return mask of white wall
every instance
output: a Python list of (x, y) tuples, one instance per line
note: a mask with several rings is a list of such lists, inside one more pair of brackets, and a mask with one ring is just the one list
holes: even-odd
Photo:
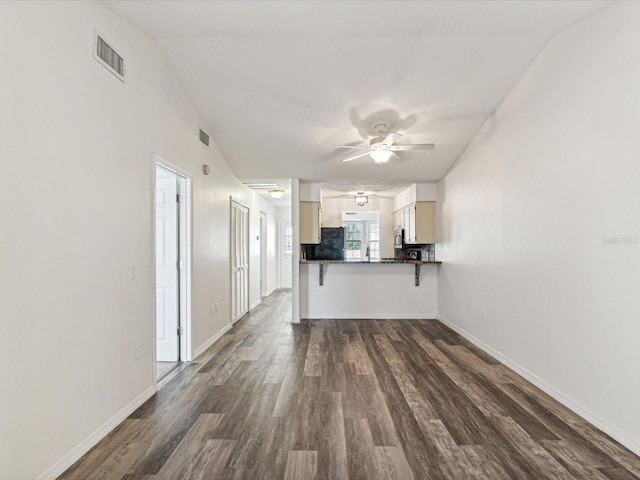
[[(0, 478), (16, 480), (51, 478), (154, 389), (152, 357), (153, 333), (153, 289), (152, 186), (154, 153), (190, 173), (193, 179), (193, 344), (196, 351), (224, 329), (230, 321), (229, 276), (229, 199), (231, 195), (247, 204), (268, 210), (238, 181), (215, 145), (208, 149), (198, 142), (199, 117), (166, 67), (153, 41), (101, 4), (92, 2), (0, 2), (0, 56), (4, 64), (0, 81), (0, 199), (0, 321), (7, 340), (0, 351), (1, 386), (0, 403)], [(121, 83), (91, 57), (94, 26), (127, 58), (127, 84)], [(128, 280), (129, 264), (137, 265), (137, 279)], [(135, 345), (143, 342), (144, 358), (136, 360)], [(200, 173), (204, 162), (212, 166), (210, 177)], [(210, 305), (218, 302), (219, 314), (210, 314)]]
[[(439, 185), (440, 242), (436, 251), (443, 262), (438, 276), (439, 316), (487, 346), (580, 413), (640, 454), (640, 411), (636, 406), (640, 393), (640, 297), (637, 290), (640, 283), (640, 170), (638, 134), (640, 127), (640, 4), (622, 1), (562, 32), (549, 44), (470, 145), (456, 166)], [(487, 322), (481, 321), (481, 309), (487, 311)], [(615, 236), (622, 243), (607, 243)]]

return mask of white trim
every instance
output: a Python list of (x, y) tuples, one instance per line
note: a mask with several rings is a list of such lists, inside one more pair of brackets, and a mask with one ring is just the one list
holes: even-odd
[(617, 441), (637, 455), (640, 455), (640, 442), (613, 426), (609, 424), (603, 419), (573, 399), (544, 380), (501, 353), (448, 320), (441, 315), (437, 315), (437, 320), (444, 324), (459, 334), (484, 351), (488, 353), (512, 370), (539, 388), (560, 403), (593, 425), (597, 428)]
[(216, 342), (226, 333), (231, 329), (233, 325), (229, 323), (222, 328), (219, 332), (214, 335), (201, 346), (194, 350), (193, 354), (193, 358), (196, 359), (201, 355)]
[(230, 196), (231, 201), (236, 203), (243, 207), (248, 209), (249, 210), (250, 210), (250, 206), (247, 204), (236, 198), (232, 196)]
[(262, 304), (261, 299), (257, 299), (253, 304), (249, 306), (249, 312), (253, 311), (256, 308)]
[(304, 319), (311, 320), (318, 320), (330, 318), (332, 319), (347, 320), (349, 319), (356, 320), (432, 320), (437, 317), (435, 313), (431, 314), (420, 313), (420, 314), (385, 313), (375, 314), (368, 313), (356, 314), (351, 313), (347, 315), (339, 314), (332, 314), (330, 317), (326, 316), (315, 317), (303, 316)]
[(275, 291), (279, 289), (279, 287), (273, 287), (272, 289), (268, 290), (266, 294), (262, 296), (262, 298), (266, 298), (273, 294)]
[(54, 480), (76, 462), (100, 441), (119, 425), (137, 409), (156, 393), (156, 387), (154, 383), (143, 392), (127, 404), (104, 424), (91, 434), (62, 458), (39, 476), (35, 480)]
[(185, 198), (179, 205), (180, 213), (180, 257), (184, 259), (184, 268), (180, 270), (180, 283), (184, 288), (180, 287), (180, 301), (181, 317), (185, 320), (182, 324), (183, 334), (180, 339), (180, 353), (181, 361), (190, 361), (193, 359), (192, 354), (192, 307), (191, 303), (192, 299), (192, 295), (191, 291), (192, 285), (192, 208), (192, 180), (190, 176), (185, 176), (179, 182), (181, 190), (179, 194)]
[(291, 178), (291, 213), (292, 239), (292, 276), (291, 280), (292, 296), (292, 310), (291, 323), (298, 324), (301, 322), (300, 309), (300, 286), (299, 282), (300, 274), (300, 269), (299, 262), (293, 260), (300, 257), (301, 250), (299, 239), (299, 204), (300, 200), (299, 189), (299, 178)]

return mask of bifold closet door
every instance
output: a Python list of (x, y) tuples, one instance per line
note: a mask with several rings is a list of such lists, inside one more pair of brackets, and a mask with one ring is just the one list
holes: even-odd
[(231, 296), (232, 322), (235, 322), (248, 312), (249, 303), (248, 292), (248, 208), (240, 203), (232, 200), (231, 205), (231, 282)]

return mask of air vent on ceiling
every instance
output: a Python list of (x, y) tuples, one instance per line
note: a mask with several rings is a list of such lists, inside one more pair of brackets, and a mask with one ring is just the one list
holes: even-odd
[(276, 189), (278, 188), (276, 184), (274, 183), (245, 183), (245, 185), (249, 188), (257, 190), (265, 190)]
[(209, 135), (201, 129), (199, 131), (199, 138), (202, 143), (208, 147), (209, 147), (210, 139)]
[(124, 59), (105, 39), (97, 30), (94, 30), (94, 45), (93, 54), (94, 58), (118, 78), (123, 82), (125, 82), (125, 64)]

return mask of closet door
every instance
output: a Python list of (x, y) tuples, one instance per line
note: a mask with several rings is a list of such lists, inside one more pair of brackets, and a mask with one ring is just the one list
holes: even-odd
[(231, 237), (230, 241), (231, 247), (231, 302), (232, 322), (234, 323), (247, 313), (249, 304), (248, 293), (248, 260), (249, 256), (248, 247), (248, 208), (232, 199), (231, 208), (231, 223), (230, 227)]

